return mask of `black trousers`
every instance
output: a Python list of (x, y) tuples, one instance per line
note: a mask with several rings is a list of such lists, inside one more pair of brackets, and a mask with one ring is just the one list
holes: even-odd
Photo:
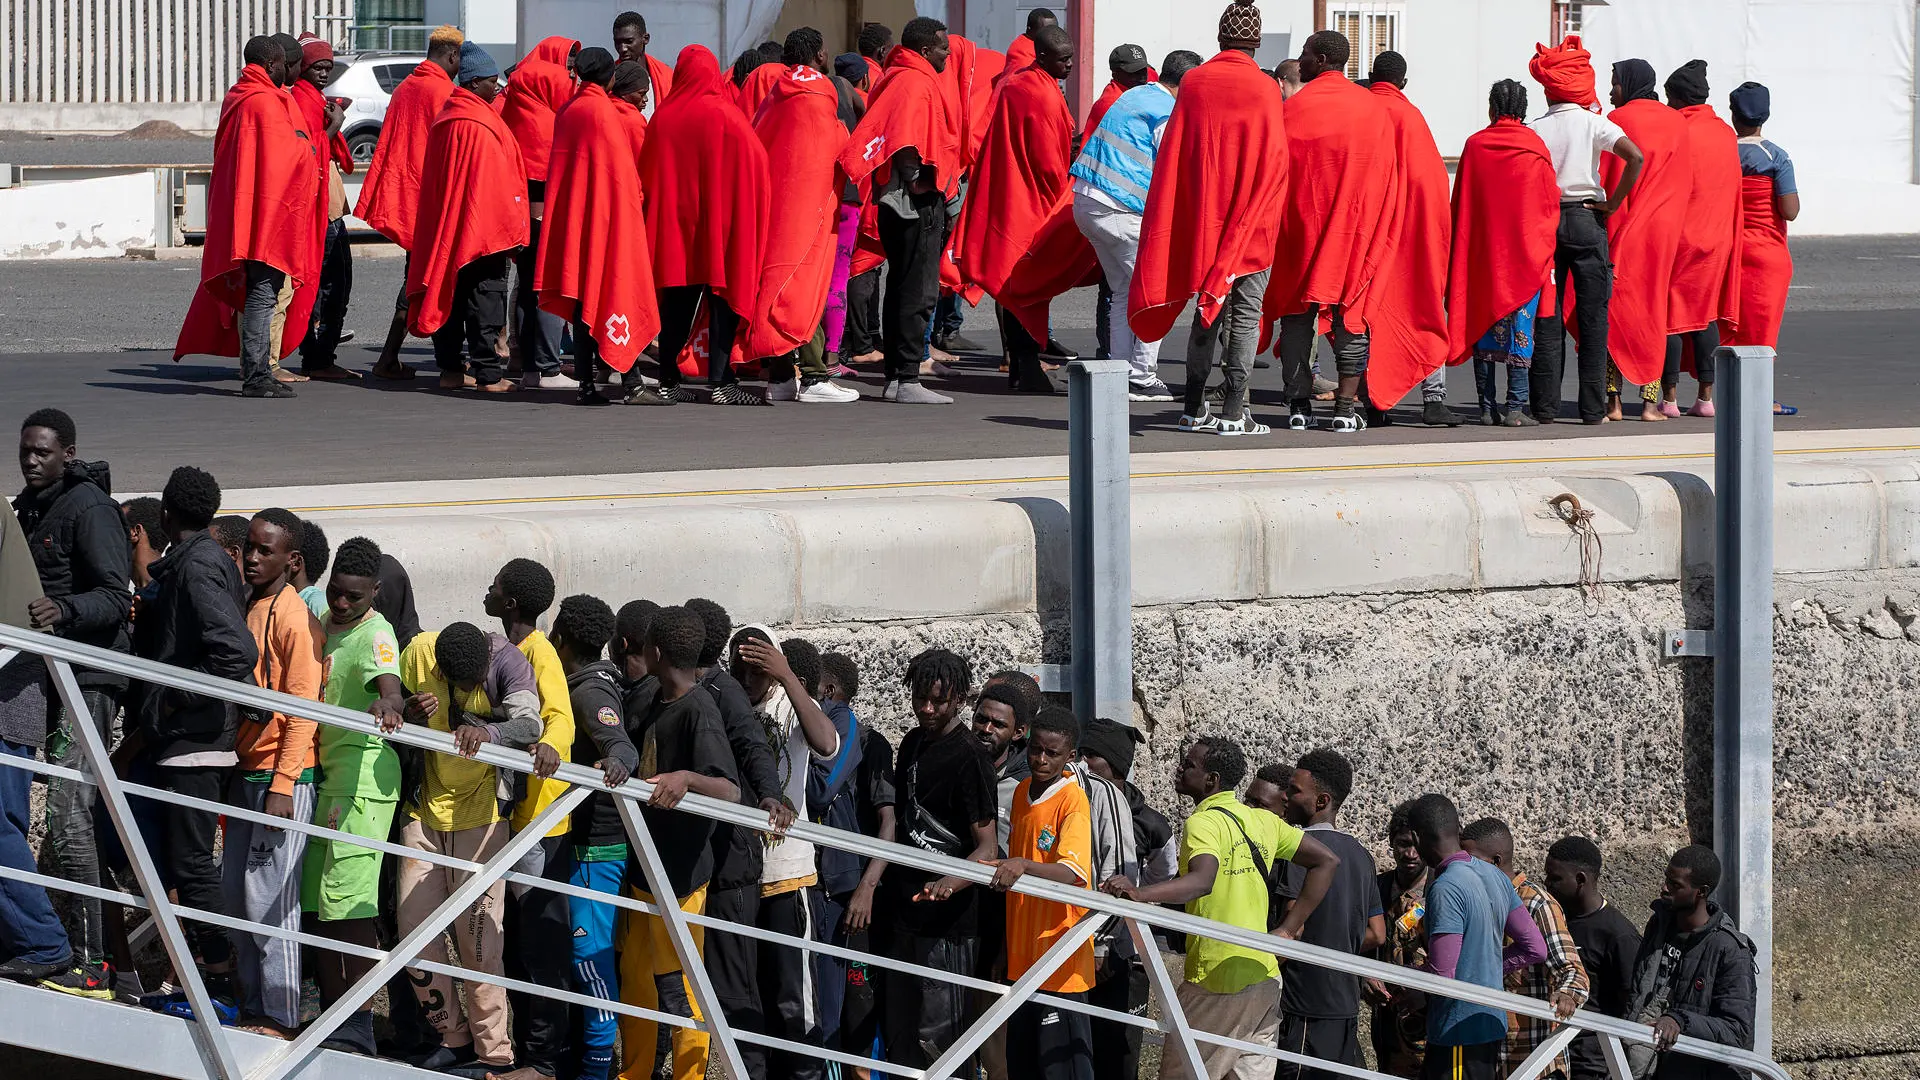
[[(1007, 1080), (1092, 1080), (1100, 1075), (1094, 1071), (1089, 1018), (1084, 1014), (1029, 1001), (1017, 1010), (1007, 1023)], [(1063, 999), (1085, 1001), (1085, 993), (1058, 993)]]
[[(1338, 1019), (1315, 1019), (1283, 1012), (1279, 1029), (1278, 1049), (1356, 1067), (1364, 1064), (1358, 1040), (1357, 1016)], [(1341, 1074), (1323, 1070), (1303, 1067), (1283, 1060), (1277, 1067), (1276, 1080), (1338, 1080)]]
[(1566, 286), (1570, 281), (1575, 289), (1575, 324), (1579, 329), (1578, 370), (1579, 414), (1583, 420), (1595, 420), (1607, 412), (1606, 393), (1608, 310), (1612, 289), (1612, 268), (1609, 258), (1605, 225), (1592, 210), (1578, 203), (1562, 203), (1555, 259), (1556, 315), (1539, 320), (1536, 330), (1536, 349), (1529, 382), (1531, 408), (1536, 418), (1548, 422), (1558, 417), (1565, 363)]
[[(1089, 1018), (1095, 1077), (1134, 1077), (1138, 1075), (1142, 1028), (1099, 1018)], [(1136, 959), (1104, 964), (1094, 988), (1086, 995), (1089, 1004), (1113, 1010), (1144, 1015), (1149, 1001), (1149, 981), (1144, 969)]]
[[(543, 375), (561, 373), (562, 338), (566, 320), (540, 309), (534, 284), (543, 219), (535, 217), (530, 220), (529, 240), (516, 257), (516, 305), (518, 312), (519, 341), (525, 370)], [(544, 201), (544, 181), (528, 180), (529, 206)]]
[(878, 350), (880, 346), (880, 287), (883, 270), (877, 267), (849, 279), (844, 327), (838, 347), (840, 356), (844, 359)]
[(573, 378), (585, 388), (590, 387), (595, 381), (595, 366), (598, 360), (597, 344), (589, 327), (578, 318), (582, 309), (576, 304), (576, 316), (571, 322), (571, 339)]
[(887, 275), (881, 317), (887, 381), (918, 382), (921, 363), (925, 356), (929, 326), (939, 299), (940, 261), (948, 230), (945, 198), (937, 191), (910, 197), (918, 216), (904, 219), (883, 204), (878, 211), (878, 226), (882, 246), (887, 258)]
[[(886, 973), (882, 968), (863, 962), (847, 962), (845, 974), (845, 988), (839, 1015), (838, 1048), (846, 1052), (866, 1056), (878, 1056), (876, 1045), (880, 1036), (885, 1005)], [(834, 942), (854, 951), (869, 952), (873, 944), (873, 935), (863, 930), (855, 934), (836, 935)]]
[[(894, 1064), (924, 1069), (957, 1040), (967, 1026), (972, 990), (952, 984), (895, 972), (889, 975), (884, 1025), (887, 1060)], [(976, 937), (928, 938), (894, 932), (887, 956), (921, 966), (956, 972), (976, 971), (981, 944)], [(971, 1057), (959, 1071), (964, 1074), (973, 1068)]]
[(1505, 1074), (1503, 1058), (1504, 1042), (1495, 1042), (1464, 1046), (1428, 1046), (1420, 1076), (1422, 1080), (1497, 1080)]
[(1114, 299), (1114, 293), (1104, 274), (1098, 284), (1096, 311), (1096, 338), (1098, 359), (1109, 359), (1111, 354), (1110, 327), (1111, 310)]
[[(807, 1045), (823, 1044), (813, 955), (794, 947), (758, 941), (757, 975), (761, 1002), (759, 1032)], [(791, 892), (759, 898), (756, 924), (763, 930), (814, 940), (814, 909), (819, 900), (817, 888), (809, 887)], [(825, 1063), (816, 1058), (742, 1045), (742, 1053), (750, 1075), (775, 1080), (824, 1080)]]
[(1663, 385), (1670, 388), (1677, 385), (1686, 344), (1691, 343), (1694, 358), (1696, 379), (1703, 386), (1711, 386), (1715, 380), (1715, 353), (1721, 341), (1717, 323), (1710, 323), (1705, 329), (1679, 334), (1669, 334), (1667, 341), (1665, 368), (1663, 375)]
[[(179, 905), (225, 915), (220, 864), (213, 854), (220, 821), (214, 813), (133, 797), (132, 805), (146, 844), (166, 888), (176, 891)], [(144, 761), (134, 765), (126, 779), (175, 794), (224, 803), (231, 769), (224, 766), (161, 766)], [(223, 966), (233, 955), (226, 930), (191, 917), (182, 923), (192, 950), (207, 966)], [(95, 822), (102, 866), (119, 870), (129, 866), (126, 853), (100, 799), (96, 804)]]
[(659, 363), (662, 386), (677, 386), (681, 379), (677, 359), (690, 338), (702, 298), (709, 303), (709, 349), (708, 382), (710, 386), (728, 385), (736, 381), (729, 359), (740, 321), (739, 317), (723, 299), (706, 285), (687, 285), (659, 289), (659, 304), (661, 320)]
[(469, 340), (474, 342), (471, 371), (478, 384), (487, 385), (500, 381), (503, 374), (503, 363), (497, 351), (500, 337), (505, 331), (508, 307), (510, 253), (503, 252), (481, 257), (462, 267), (457, 276), (448, 321), (431, 336), (437, 365), (443, 373), (465, 373)]
[[(568, 897), (559, 892), (528, 887), (516, 896), (517, 886), (509, 885), (505, 913), (505, 972), (508, 977), (564, 990), (572, 987), (572, 925)], [(570, 1004), (509, 989), (516, 1063), (554, 1077), (566, 1054), (571, 1027)], [(571, 880), (574, 860), (569, 835), (544, 837), (537, 846), (544, 856), (541, 878), (565, 884)]]
[[(716, 996), (729, 1022), (739, 1029), (763, 1031), (758, 976), (759, 942), (754, 939), (710, 928), (705, 937), (704, 962)], [(720, 889), (709, 884), (706, 907), (706, 916), (747, 925), (757, 925), (759, 886), (757, 880), (744, 886)], [(765, 1049), (744, 1046), (740, 1048), (746, 1057), (750, 1075), (764, 1075)]]
[(325, 246), (317, 296), (307, 334), (301, 346), (302, 369), (308, 373), (333, 366), (337, 363), (337, 350), (352, 289), (352, 254), (343, 219), (329, 222), (325, 235)]

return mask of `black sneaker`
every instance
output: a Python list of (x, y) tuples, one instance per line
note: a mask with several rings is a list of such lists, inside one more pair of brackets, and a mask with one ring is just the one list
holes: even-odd
[(115, 1000), (114, 990), (98, 971), (86, 969), (76, 965), (65, 972), (39, 980), (38, 986), (79, 997), (105, 1001)]
[(1056, 359), (1063, 362), (1071, 362), (1079, 359), (1079, 354), (1060, 343), (1055, 339), (1049, 338), (1041, 350), (1041, 354), (1049, 359)]
[(363, 1010), (353, 1014), (327, 1039), (320, 1044), (322, 1049), (371, 1057), (377, 1056), (377, 1046), (374, 1031), (371, 1011)]
[(244, 398), (273, 399), (293, 398), (298, 396), (291, 386), (270, 378), (266, 380), (259, 380), (245, 384), (238, 395)]
[(762, 406), (770, 404), (767, 400), (756, 393), (736, 383), (728, 383), (714, 388), (711, 393), (711, 403), (716, 405), (737, 406)]
[(656, 389), (638, 385), (624, 397), (624, 404), (638, 406), (670, 406), (678, 404), (680, 400), (674, 392), (678, 388), (666, 387)]
[(416, 1067), (429, 1071), (450, 1072), (454, 1070), (472, 1066), (478, 1059), (472, 1043), (459, 1047), (439, 1046), (414, 1063)]
[(1443, 427), (1453, 427), (1458, 426), (1459, 421), (1450, 408), (1443, 402), (1425, 402), (1422, 412), (1422, 423), (1428, 426)]
[(44, 964), (36, 963), (16, 957), (0, 964), (0, 977), (23, 982), (34, 983), (63, 973), (72, 966), (71, 958), (58, 963)]
[(584, 406), (600, 406), (613, 405), (614, 401), (589, 382), (580, 386), (576, 399), (576, 404)]

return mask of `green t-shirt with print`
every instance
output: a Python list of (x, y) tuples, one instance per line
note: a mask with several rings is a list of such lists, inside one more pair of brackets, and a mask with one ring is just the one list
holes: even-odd
[[(323, 701), (353, 712), (365, 712), (379, 696), (375, 683), (379, 675), (400, 676), (398, 640), (388, 620), (372, 611), (364, 620), (343, 632), (329, 624), (323, 657)], [(378, 801), (398, 801), (402, 774), (397, 754), (384, 738), (321, 725), (318, 736), (317, 762), (321, 772), (317, 793)]]

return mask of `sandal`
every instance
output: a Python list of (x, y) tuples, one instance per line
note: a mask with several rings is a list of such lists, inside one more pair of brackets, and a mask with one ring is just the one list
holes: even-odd
[(1773, 411), (1775, 416), (1791, 416), (1798, 415), (1799, 411), (1796, 406), (1784, 405), (1776, 401), (1774, 402)]
[(1178, 430), (1185, 432), (1206, 433), (1218, 433), (1222, 423), (1219, 417), (1209, 412), (1197, 417), (1183, 414), (1179, 421)]
[(1214, 430), (1216, 434), (1229, 437), (1269, 434), (1271, 430), (1268, 425), (1253, 420), (1250, 415), (1244, 415), (1240, 420), (1218, 420)]
[(1335, 433), (1356, 433), (1366, 429), (1367, 423), (1363, 415), (1355, 414), (1336, 414), (1329, 423), (1329, 430)]

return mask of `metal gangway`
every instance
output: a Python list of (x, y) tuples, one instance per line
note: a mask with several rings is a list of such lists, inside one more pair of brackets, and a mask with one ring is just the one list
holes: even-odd
[[(427, 853), (126, 782), (108, 767), (108, 746), (90, 723), (73, 724), (90, 768), (82, 771), (6, 756), (0, 764), (94, 784), (123, 842), (141, 895), (79, 885), (37, 873), (0, 867), (1, 876), (148, 911), (193, 1009), (194, 1021), (14, 983), (0, 983), (0, 1042), (182, 1080), (373, 1080), (435, 1076), (400, 1063), (320, 1049), (321, 1043), (404, 967), (430, 971), (678, 1027), (704, 1028), (731, 1077), (747, 1078), (739, 1047), (752, 1044), (903, 1077), (947, 1080), (1022, 1003), (1035, 1001), (1140, 1028), (1162, 1040), (1162, 1053), (1186, 1055), (1199, 1077), (1202, 1044), (1225, 1046), (1352, 1077), (1392, 1080), (1383, 1074), (1223, 1037), (1191, 1026), (1173, 993), (1179, 974), (1167, 971), (1150, 931), (1157, 927), (1274, 953), (1290, 965), (1309, 964), (1542, 1019), (1555, 1018), (1548, 1003), (1035, 878), (1021, 878), (1014, 891), (1087, 909), (1085, 916), (1011, 986), (685, 912), (673, 903), (652, 904), (515, 873), (511, 869), (556, 821), (594, 792), (608, 790), (597, 768), (564, 764), (557, 776), (573, 785), (484, 865)], [(148, 798), (420, 859), (471, 873), (440, 907), (388, 951), (372, 949), (170, 903), (129, 805), (131, 797)], [(968, 987), (998, 998), (938, 1061), (924, 1071), (733, 1028), (719, 1006), (691, 934), (694, 925)], [(501, 880), (663, 918), (703, 1020), (693, 1020), (558, 989), (417, 958), (493, 881)], [(374, 960), (373, 969), (290, 1042), (220, 1026), (182, 934), (183, 918)], [(74, 669), (115, 672), (140, 681), (297, 716), (364, 734), (381, 734), (373, 717), (0, 624), (0, 667), (23, 654), (44, 659), (56, 694), (72, 716), (87, 716)], [(1137, 1016), (1040, 993), (1039, 986), (1076, 948), (1117, 919), (1142, 957), (1160, 1017)], [(985, 866), (802, 821), (788, 832), (813, 844), (965, 879), (985, 888), (993, 873)], [(1538, 1049), (1511, 1078), (1533, 1080), (1582, 1032), (1598, 1033), (1616, 1080), (1629, 1080), (1625, 1044), (1653, 1044), (1651, 1027), (1581, 1010)], [(613, 790), (649, 895), (671, 897), (659, 851), (639, 808), (652, 789), (638, 778)], [(1789, 1080), (1781, 1066), (1758, 1054), (1684, 1037), (1669, 1051), (1731, 1065), (1767, 1080)], [(678, 809), (717, 822), (766, 832), (767, 816), (754, 808), (688, 794)], [(453, 754), (452, 736), (411, 724), (385, 738), (420, 750)], [(489, 744), (476, 757), (498, 768), (528, 773), (531, 754)]]

